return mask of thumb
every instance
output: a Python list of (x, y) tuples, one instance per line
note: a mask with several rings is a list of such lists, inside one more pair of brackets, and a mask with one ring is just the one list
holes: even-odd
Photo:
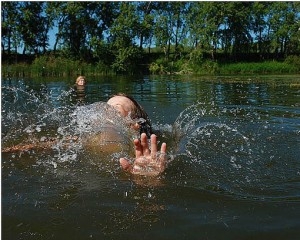
[(120, 164), (123, 170), (129, 172), (133, 171), (132, 170), (132, 166), (127, 159), (123, 158), (120, 158)]

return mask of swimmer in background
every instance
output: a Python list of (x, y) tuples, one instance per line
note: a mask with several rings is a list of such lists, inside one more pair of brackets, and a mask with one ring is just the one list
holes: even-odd
[[(107, 105), (111, 106), (119, 116), (125, 119), (130, 119), (127, 127), (133, 131), (137, 137), (132, 141), (135, 153), (135, 158), (133, 162), (124, 157), (119, 159), (120, 165), (124, 171), (128, 172), (135, 175), (156, 176), (165, 171), (167, 158), (166, 153), (166, 143), (162, 143), (159, 152), (158, 147), (157, 136), (152, 133), (151, 123), (147, 114), (141, 106), (131, 97), (122, 93), (113, 96), (107, 101)], [(101, 146), (110, 151), (117, 151), (117, 147), (119, 143), (122, 143), (120, 132), (116, 131), (112, 128), (105, 133), (102, 132), (95, 136), (89, 136), (85, 138), (85, 145), (87, 146), (94, 144), (94, 148), (98, 148), (100, 150)], [(2, 152), (23, 151), (33, 149), (38, 147), (43, 148), (49, 148), (56, 143), (55, 139), (53, 140), (49, 140), (45, 142), (40, 142), (36, 144), (20, 145), (2, 149)], [(147, 142), (149, 138), (151, 142)], [(95, 141), (90, 140), (94, 138)], [(107, 142), (109, 146), (105, 145)]]
[(78, 76), (75, 83), (76, 85), (76, 87), (84, 87), (86, 84), (86, 80), (85, 76)]
[(78, 76), (75, 82), (74, 88), (76, 89), (76, 96), (79, 102), (82, 103), (84, 102), (85, 96), (85, 87), (87, 83), (87, 81), (85, 76)]

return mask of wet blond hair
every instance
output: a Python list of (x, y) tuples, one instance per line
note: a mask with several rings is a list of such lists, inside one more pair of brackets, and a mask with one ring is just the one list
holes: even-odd
[(78, 76), (76, 80), (76, 84), (78, 84), (79, 80), (82, 79), (85, 81), (85, 85), (86, 83), (86, 77), (84, 76), (80, 76), (82, 75)]

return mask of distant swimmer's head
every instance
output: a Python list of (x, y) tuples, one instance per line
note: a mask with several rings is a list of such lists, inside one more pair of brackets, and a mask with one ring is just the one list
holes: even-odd
[(76, 85), (79, 86), (85, 86), (86, 82), (86, 78), (83, 76), (78, 76), (76, 80)]
[(136, 100), (126, 94), (120, 93), (116, 95), (115, 95), (108, 100), (107, 103), (109, 105), (116, 109), (120, 114), (123, 117), (130, 117), (135, 123), (135, 124), (131, 126), (135, 129), (140, 131), (140, 135), (142, 133), (146, 133), (149, 138), (151, 136), (152, 130), (150, 120), (147, 114), (143, 108), (138, 104)]

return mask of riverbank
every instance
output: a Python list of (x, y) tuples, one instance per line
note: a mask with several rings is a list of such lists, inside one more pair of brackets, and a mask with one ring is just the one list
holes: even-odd
[[(300, 57), (293, 56), (288, 58), (284, 61), (273, 61), (252, 62), (220, 63), (216, 61), (207, 60), (196, 64), (187, 60), (169, 61), (155, 61), (149, 64), (141, 64), (135, 69), (140, 69), (136, 72), (124, 73), (129, 75), (138, 74), (146, 74), (177, 75), (194, 74), (206, 76), (223, 75), (232, 75), (245, 74), (249, 75), (256, 74), (300, 74)], [(1, 69), (1, 73), (2, 77), (37, 77), (41, 76), (46, 77), (53, 77), (60, 76), (64, 77), (69, 76), (71, 77), (81, 75), (90, 76), (113, 75), (117, 75), (118, 73), (113, 71), (110, 66), (101, 61), (96, 63), (88, 63), (61, 58), (49, 58), (41, 57), (36, 59), (31, 63), (22, 62), (13, 64), (2, 64)]]

